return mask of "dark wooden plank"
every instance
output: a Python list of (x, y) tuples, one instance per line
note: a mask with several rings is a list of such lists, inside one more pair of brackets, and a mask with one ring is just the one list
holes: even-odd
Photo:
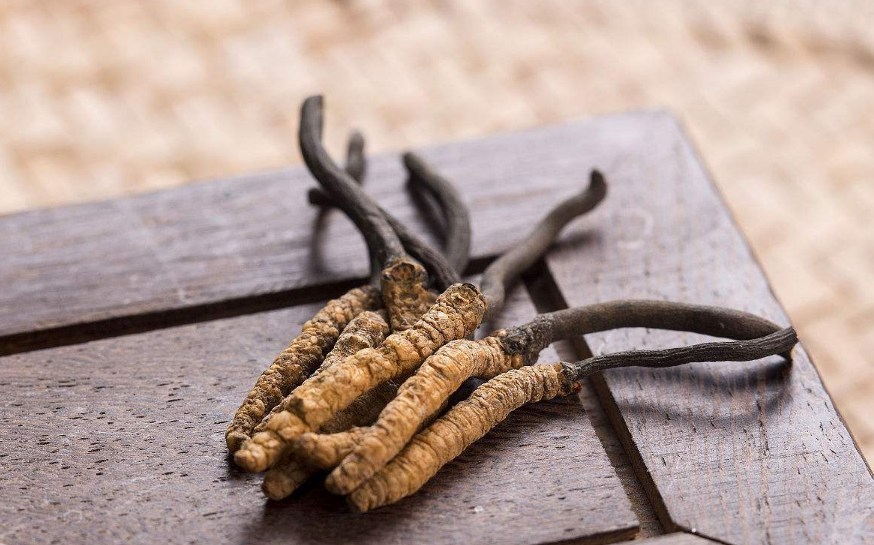
[[(636, 539), (662, 535), (665, 531), (627, 451), (599, 397), (591, 380), (581, 381), (578, 398), (585, 411), (600, 442), (623, 487), (639, 523), (639, 528)], [(540, 262), (524, 275), (527, 289), (540, 312), (547, 312), (565, 307), (564, 300), (544, 262)], [(590, 352), (583, 339), (576, 338), (569, 341), (555, 342), (552, 347), (563, 361), (575, 361), (591, 356)]]
[[(167, 311), (193, 309), (243, 298), (281, 296), (278, 300), (315, 300), (305, 288), (364, 277), (367, 266), (363, 243), (349, 222), (336, 213), (320, 222), (317, 211), (305, 204), (305, 192), (313, 183), (303, 167), (200, 184), (112, 201), (0, 217), (0, 286), (0, 340), (26, 345), (21, 335), (96, 322), (107, 333), (113, 326), (102, 321), (160, 312), (147, 326), (178, 320)], [(587, 173), (570, 168), (544, 175), (543, 164), (549, 162), (574, 168), (576, 155), (600, 150), (620, 155), (631, 152), (637, 115), (600, 118), (571, 125), (444, 146), (424, 153), (457, 185), (473, 213), (473, 257), (490, 256), (507, 247), (554, 203), (579, 189), (587, 180)], [(404, 173), (396, 155), (384, 155), (371, 159), (367, 185), (377, 200), (420, 233), (428, 232), (403, 188)], [(558, 143), (567, 155), (561, 156), (551, 150)], [(45, 347), (52, 339), (44, 335)]]
[[(632, 536), (638, 526), (625, 494), (580, 405), (570, 400), (542, 404), (521, 410), (445, 469), (418, 494), (395, 505), (363, 516), (346, 513), (343, 501), (312, 485), (297, 498), (266, 504), (259, 489), (260, 477), (238, 473), (227, 461), (223, 436), (226, 422), (259, 372), (317, 306), (308, 305), (0, 358), (0, 464), (12, 470), (0, 473), (4, 501), (0, 503), (0, 542), (21, 543), (116, 543), (130, 540), (143, 543), (489, 543), (536, 544), (575, 538), (621, 540)], [(492, 326), (496, 328), (532, 318), (535, 312), (523, 289), (516, 289), (507, 311)], [(543, 358), (555, 361), (555, 352), (548, 350)]]
[[(642, 474), (667, 527), (684, 528), (728, 543), (857, 543), (874, 541), (874, 481), (804, 349), (799, 346), (792, 366), (775, 357), (752, 364), (701, 364), (666, 370), (617, 370), (606, 373), (600, 383), (609, 409), (641, 465)], [(577, 305), (626, 297), (657, 298), (725, 305), (758, 313), (783, 324), (789, 324), (763, 274), (673, 117), (653, 114), (639, 133), (638, 153), (610, 162), (610, 156), (603, 157), (612, 186), (608, 199), (592, 219), (598, 228), (577, 228), (546, 261), (568, 305)], [(594, 353), (678, 345), (702, 340), (694, 335), (638, 330), (626, 330), (586, 336)], [(586, 169), (593, 158), (580, 158), (577, 170)]]

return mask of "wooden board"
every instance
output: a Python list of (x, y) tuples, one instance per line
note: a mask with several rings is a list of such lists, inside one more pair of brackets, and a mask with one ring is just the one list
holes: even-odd
[[(285, 502), (265, 502), (260, 490), (260, 477), (239, 473), (227, 459), (223, 433), (228, 420), (256, 376), (318, 306), (305, 306), (16, 355), (0, 359), (3, 413), (0, 419), (0, 463), (15, 470), (0, 473), (4, 500), (0, 505), (0, 543), (45, 543), (58, 539), (66, 543), (160, 542), (263, 543), (483, 543), (538, 544), (574, 538), (623, 539), (632, 537), (638, 525), (623, 490), (580, 405), (571, 400), (540, 404), (519, 411), (443, 471), (418, 494), (395, 505), (363, 516), (348, 513), (342, 500), (314, 485)], [(516, 289), (505, 313), (491, 325), (500, 327), (531, 319), (536, 312), (522, 289)], [(557, 361), (554, 351), (543, 353), (545, 361)]]
[[(315, 184), (303, 167), (194, 185), (101, 203), (35, 211), (0, 218), (0, 353), (92, 339), (116, 329), (122, 333), (194, 321), (217, 313), (231, 314), (257, 298), (261, 311), (300, 302), (313, 302), (327, 295), (313, 286), (324, 286), (365, 277), (367, 262), (363, 241), (350, 223), (337, 212), (325, 217), (305, 203), (306, 190)], [(588, 123), (583, 139), (578, 132), (566, 128), (525, 132), (524, 139), (532, 146), (519, 154), (519, 137), (509, 134), (471, 143), (457, 143), (427, 151), (443, 173), (456, 183), (469, 207), (473, 210), (473, 258), (493, 256), (510, 245), (541, 216), (545, 209), (587, 184), (587, 171), (570, 171), (557, 179), (540, 173), (544, 161), (571, 161), (577, 153), (609, 148), (620, 151), (631, 135), (626, 126), (633, 124), (634, 115)], [(426, 225), (403, 187), (405, 175), (397, 155), (382, 155), (369, 160), (367, 191), (417, 232), (427, 234)], [(558, 158), (548, 149), (551, 141), (562, 132), (578, 133), (574, 142), (566, 142), (570, 156)]]
[[(776, 357), (750, 364), (701, 364), (666, 370), (618, 370), (605, 373), (601, 383), (608, 410), (613, 409), (618, 427), (641, 465), (640, 471), (666, 527), (684, 529), (729, 543), (853, 543), (874, 541), (874, 481), (803, 348), (798, 347), (791, 365)], [(579, 229), (565, 237), (565, 243), (546, 260), (568, 305), (577, 305), (620, 298), (654, 298), (723, 305), (759, 313), (783, 325), (789, 322), (773, 295), (764, 276), (674, 119), (664, 115), (652, 115), (639, 133), (638, 153), (606, 168), (611, 184), (610, 195), (593, 219), (599, 228)], [(703, 337), (654, 331), (628, 330), (586, 336), (593, 353), (603, 353), (640, 348), (665, 347), (701, 341)]]

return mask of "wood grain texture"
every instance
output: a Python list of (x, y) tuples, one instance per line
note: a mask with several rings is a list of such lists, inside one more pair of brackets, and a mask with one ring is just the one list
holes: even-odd
[[(667, 528), (685, 529), (729, 543), (861, 543), (874, 541), (874, 480), (802, 346), (797, 347), (792, 365), (777, 357), (749, 364), (699, 364), (664, 370), (629, 369), (606, 372), (600, 380), (607, 407), (638, 460), (643, 478)], [(600, 227), (569, 234), (560, 248), (547, 257), (548, 265), (569, 306), (621, 298), (659, 298), (729, 306), (761, 314), (781, 324), (789, 323), (762, 273), (674, 118), (653, 114), (639, 130), (638, 152), (603, 167), (612, 184), (609, 197), (592, 219)], [(641, 348), (667, 347), (699, 341), (696, 335), (625, 329), (586, 337), (594, 354)], [(590, 157), (579, 160), (578, 171), (589, 166)]]
[[(581, 382), (581, 388), (578, 397), (607, 456), (623, 487), (639, 523), (639, 529), (636, 538), (640, 539), (664, 534), (665, 530), (639, 477), (632, 461), (598, 395), (592, 381), (587, 379)], [(547, 268), (544, 260), (525, 274), (526, 287), (539, 312), (548, 312), (567, 307), (566, 303)], [(593, 356), (583, 338), (575, 338), (568, 341), (558, 341), (551, 346), (563, 361), (577, 361)]]
[[(0, 361), (1, 416), (0, 421), (0, 464), (16, 470), (0, 472), (4, 501), (0, 503), (0, 543), (85, 542), (94, 544), (130, 541), (137, 543), (488, 543), (539, 544), (574, 538), (621, 539), (633, 536), (637, 523), (621, 486), (580, 405), (571, 400), (540, 404), (519, 411), (445, 469), (419, 493), (392, 506), (364, 515), (349, 514), (342, 500), (313, 485), (284, 502), (267, 503), (259, 488), (261, 477), (239, 473), (227, 458), (223, 434), (227, 422), (250, 384), (319, 305), (315, 304), (4, 357)], [(523, 289), (516, 289), (505, 313), (493, 324), (496, 328), (532, 318), (535, 312)], [(555, 362), (556, 354), (548, 349), (543, 357)]]
[[(364, 243), (349, 221), (336, 212), (319, 216), (319, 210), (306, 204), (306, 190), (316, 184), (302, 167), (287, 170), (198, 184), (113, 201), (22, 213), (0, 218), (0, 286), (0, 338), (104, 320), (193, 308), (246, 298), (303, 292), (303, 300), (310, 287), (364, 278), (368, 270)], [(636, 115), (599, 118), (567, 126), (444, 146), (421, 154), (457, 186), (473, 217), (472, 257), (494, 256), (527, 230), (551, 206), (585, 186), (589, 172), (566, 171), (557, 177), (542, 174), (544, 161), (572, 165), (576, 155), (596, 149), (627, 153)], [(404, 187), (405, 175), (398, 155), (383, 155), (370, 159), (366, 189), (377, 201), (420, 234), (428, 231)], [(572, 134), (575, 140), (563, 143), (566, 157), (550, 151), (553, 144)]]

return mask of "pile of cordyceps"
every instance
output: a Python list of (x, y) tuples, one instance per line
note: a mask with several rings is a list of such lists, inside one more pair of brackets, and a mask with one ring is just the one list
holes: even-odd
[[(555, 206), (531, 232), (485, 270), (479, 287), (459, 280), (467, 264), (471, 237), (469, 214), (454, 188), (415, 154), (403, 155), (412, 190), (428, 192), (439, 209), (447, 232), (445, 254), (435, 251), (369, 198), (360, 184), (365, 170), (364, 141), (357, 133), (350, 140), (345, 168), (339, 168), (322, 146), (322, 97), (310, 97), (302, 106), (299, 142), (307, 167), (323, 189), (310, 190), (311, 204), (339, 207), (354, 223), (368, 244), (372, 281), (331, 301), (303, 326), (302, 331), (260, 376), (226, 430), (227, 443), (237, 465), (251, 472), (266, 471), (262, 488), (270, 499), (284, 499), (310, 477), (329, 470), (324, 486), (333, 493), (346, 495), (352, 510), (365, 511), (391, 503), (415, 492), (445, 465), (521, 405), (572, 394), (587, 375), (601, 370), (630, 366), (665, 367), (704, 361), (748, 361), (776, 354), (788, 355), (797, 340), (794, 331), (745, 312), (709, 306), (648, 300), (620, 300), (541, 314), (529, 323), (497, 331), (481, 340), (470, 340), (477, 327), (503, 307), (505, 290), (543, 255), (566, 224), (596, 207), (608, 191), (602, 174), (592, 170), (587, 188)], [(635, 351), (597, 356), (582, 361), (533, 365), (544, 348), (556, 341), (599, 331), (630, 326), (686, 331), (735, 340), (661, 350)], [(448, 408), (448, 400), (469, 377), (486, 380), (467, 397)]]

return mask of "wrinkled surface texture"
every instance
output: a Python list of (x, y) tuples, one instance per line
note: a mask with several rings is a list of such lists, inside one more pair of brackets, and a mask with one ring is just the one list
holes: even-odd
[(369, 287), (354, 289), (338, 299), (332, 300), (311, 319), (305, 323), (301, 332), (261, 375), (237, 412), (226, 433), (228, 446), (231, 451), (236, 451), (264, 416), (294, 388), (303, 382), (323, 360), (326, 351), (331, 348), (350, 321), (363, 311), (377, 308), (380, 299), (377, 291)]
[(398, 453), (426, 419), (468, 378), (472, 376), (487, 379), (499, 373), (521, 366), (523, 362), (521, 356), (511, 356), (505, 352), (501, 343), (492, 336), (478, 341), (458, 340), (446, 344), (424, 362), (415, 373), (399, 387), (397, 397), (390, 402), (350, 455), (330, 476), (326, 484), (332, 492), (343, 494), (349, 493), (383, 466)]
[(490, 380), (481, 386), (466, 400), (461, 402), (419, 434), (381, 471), (350, 494), (349, 501), (356, 510), (363, 511), (394, 502), (416, 491), (446, 463), (456, 457), (475, 441), (481, 438), (498, 423), (504, 420), (514, 410), (526, 403), (544, 400), (571, 393), (574, 384), (563, 372), (560, 364), (538, 365), (509, 371)]
[(366, 349), (308, 379), (289, 395), (287, 401), (288, 409), (273, 416), (266, 425), (266, 429), (256, 434), (235, 453), (235, 462), (250, 471), (263, 471), (276, 463), (281, 455), (305, 432), (318, 431), (327, 420), (354, 401), (358, 396), (376, 387), (381, 383), (409, 373), (415, 369), (444, 343), (470, 335), (479, 324), (485, 309), (485, 302), (478, 290), (472, 284), (455, 284), (439, 296), (435, 304), (410, 328), (391, 334), (377, 349)]

